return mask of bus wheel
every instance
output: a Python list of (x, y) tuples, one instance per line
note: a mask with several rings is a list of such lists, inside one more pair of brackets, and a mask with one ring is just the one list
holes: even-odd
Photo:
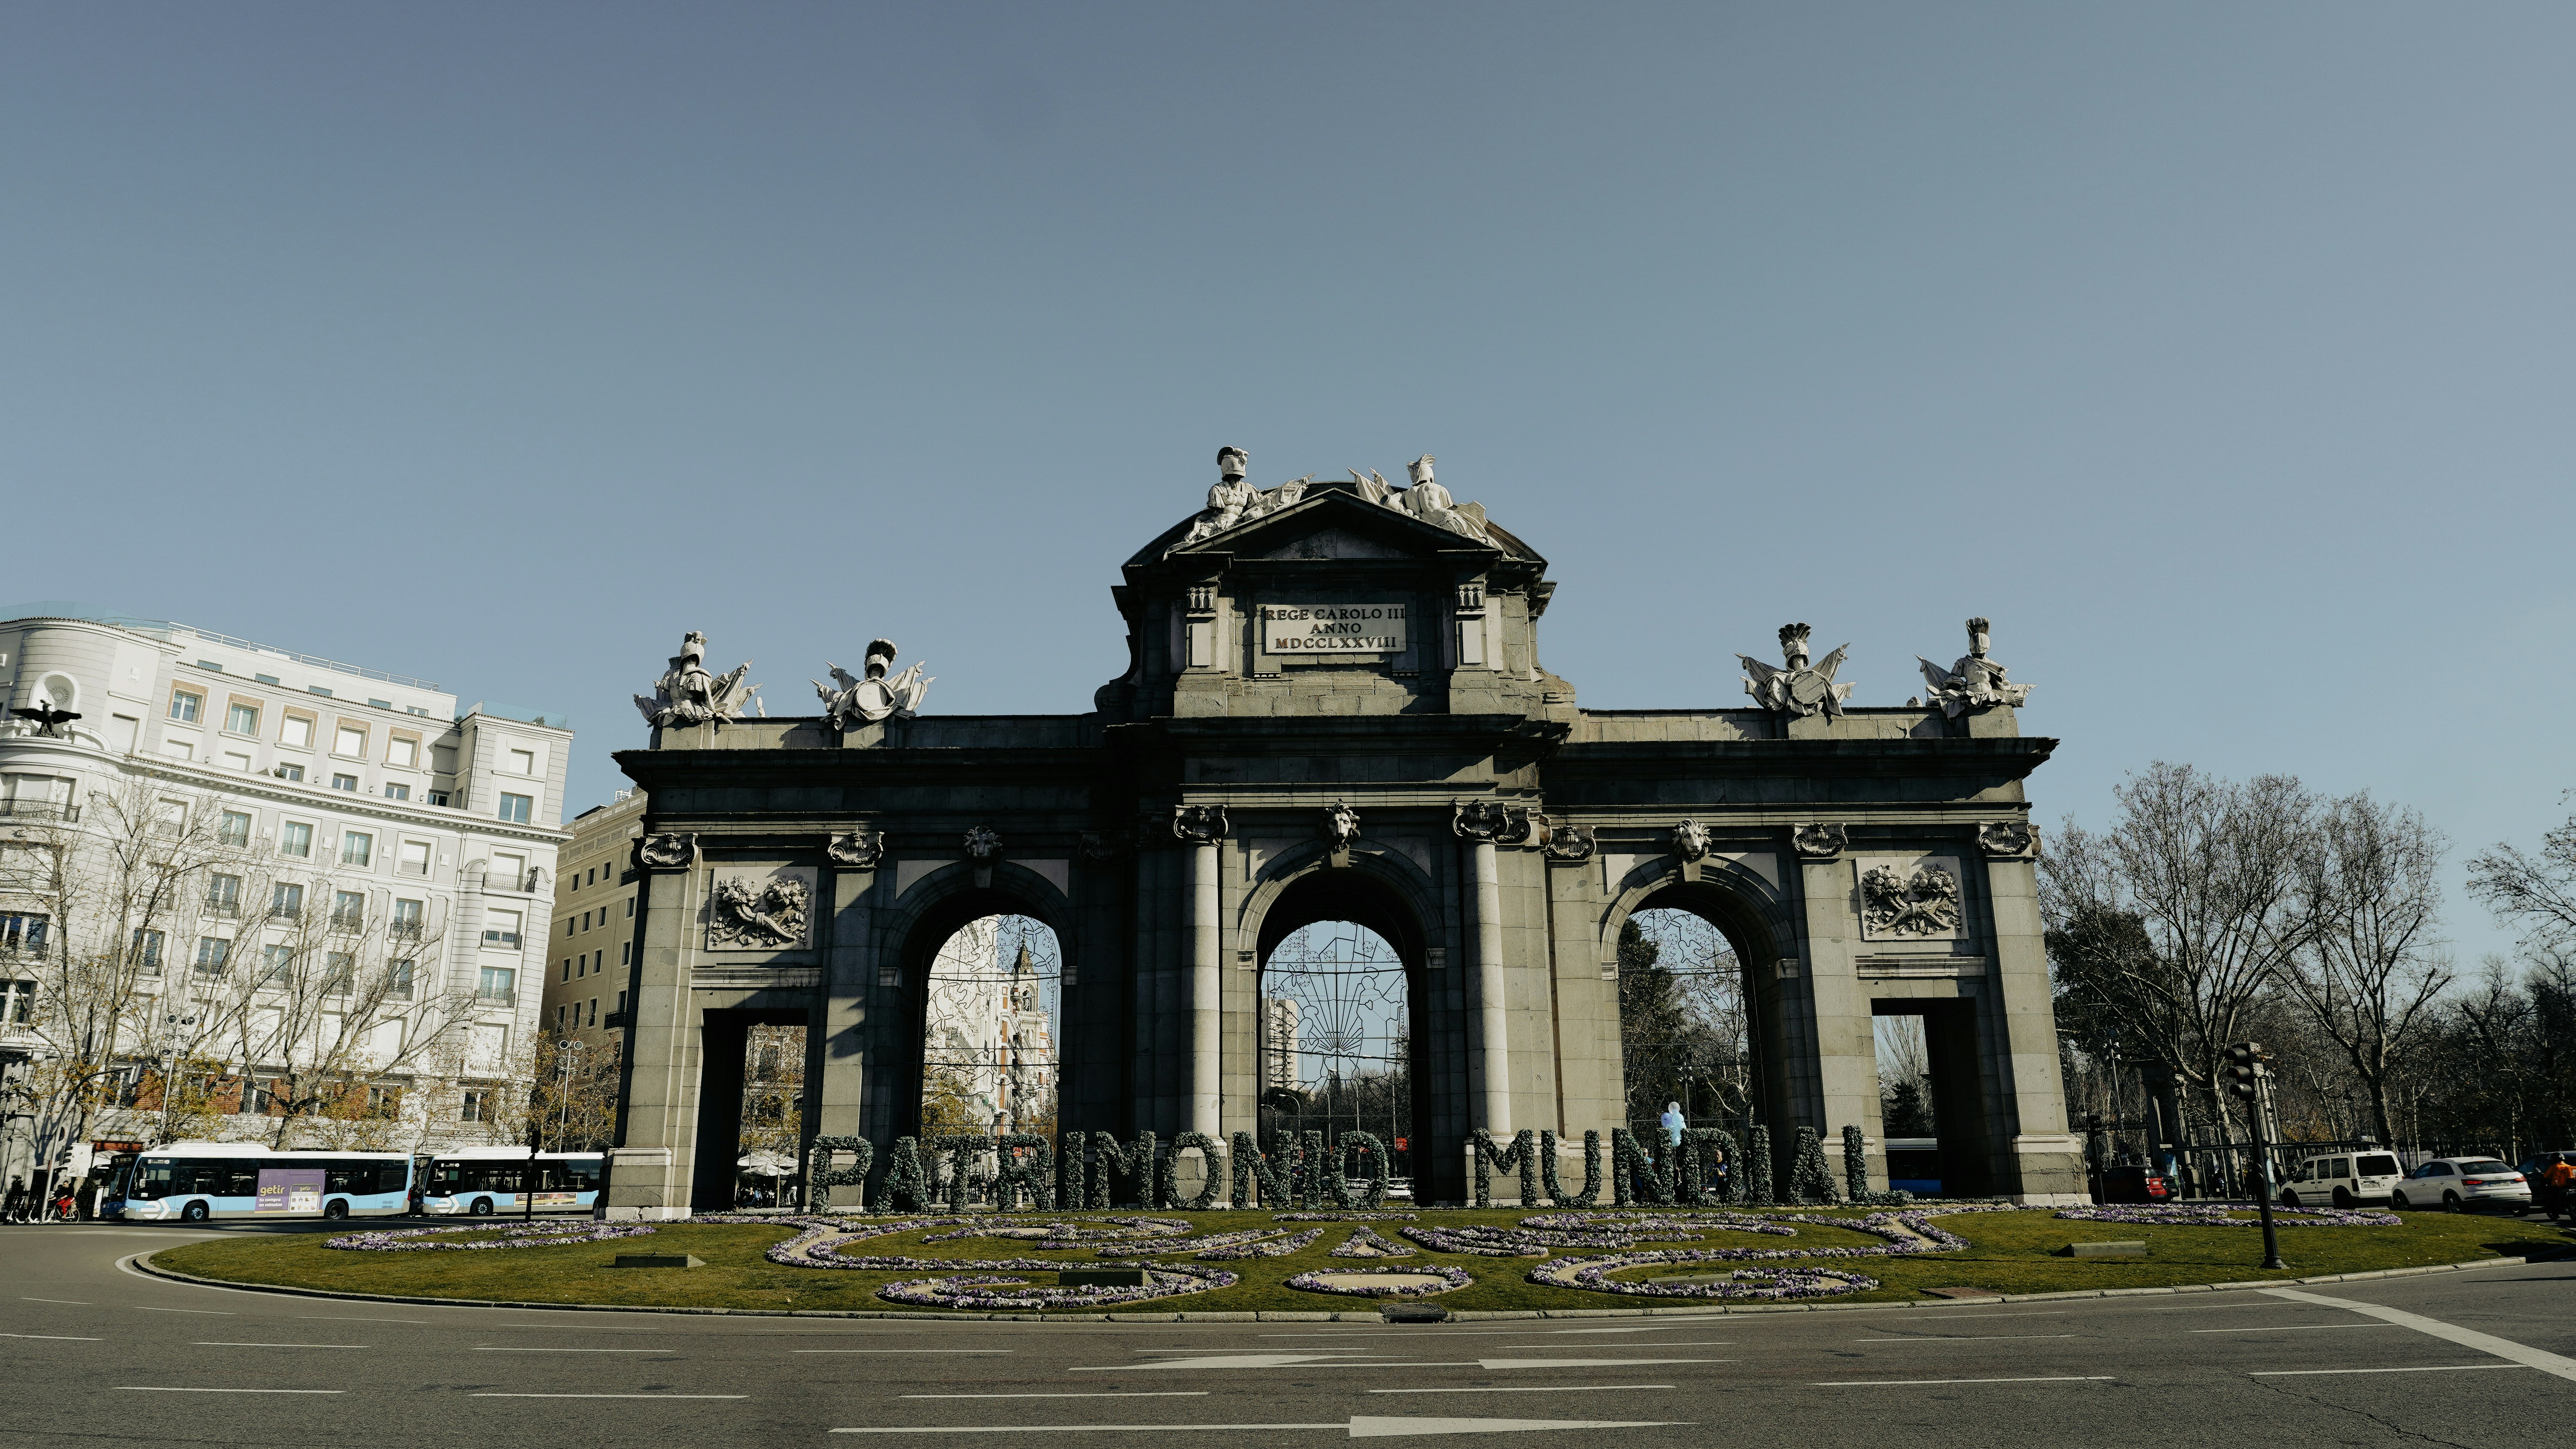
[(325, 1207), (323, 1216), (328, 1220), (339, 1220), (347, 1218), (349, 1214), (349, 1206), (345, 1200), (333, 1199)]
[(473, 1215), (481, 1216), (492, 1215), (494, 1208), (492, 1200), (487, 1197), (475, 1199), (470, 1210)]
[(208, 1204), (203, 1201), (195, 1201), (186, 1205), (181, 1214), (183, 1220), (189, 1222), (206, 1222), (210, 1216)]

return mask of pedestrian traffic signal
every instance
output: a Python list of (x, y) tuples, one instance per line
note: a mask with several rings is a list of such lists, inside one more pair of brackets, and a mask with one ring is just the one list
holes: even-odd
[(2222, 1076), (2230, 1093), (2246, 1101), (2254, 1101), (2258, 1094), (2258, 1083), (2265, 1071), (2264, 1063), (2270, 1056), (2259, 1043), (2249, 1042), (2229, 1047), (2224, 1054), (2229, 1064), (2223, 1071)]

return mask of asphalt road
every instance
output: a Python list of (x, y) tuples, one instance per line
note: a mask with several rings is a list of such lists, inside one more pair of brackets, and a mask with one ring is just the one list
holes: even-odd
[(1089, 1446), (1320, 1445), (1358, 1437), (1531, 1436), (1530, 1447), (1746, 1444), (1833, 1446), (2562, 1444), (2576, 1421), (2576, 1262), (2294, 1289), (1866, 1312), (1410, 1325), (1311, 1323), (1105, 1325), (801, 1320), (384, 1305), (182, 1285), (138, 1275), (121, 1260), (206, 1231), (85, 1223), (0, 1228), (0, 1445), (408, 1446), (728, 1445), (856, 1449), (865, 1443)]

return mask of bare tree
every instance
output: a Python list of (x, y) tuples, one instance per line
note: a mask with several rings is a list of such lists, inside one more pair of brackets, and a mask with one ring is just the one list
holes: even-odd
[(2469, 861), (2469, 893), (2502, 919), (2524, 927), (2526, 944), (2538, 950), (2576, 946), (2576, 816), (2566, 823), (2547, 833), (2537, 854), (2528, 853), (2509, 843), (2499, 843)]
[(2285, 962), (2280, 978), (2346, 1057), (2366, 1096), (2381, 1141), (2394, 1140), (2390, 1078), (2402, 1053), (2433, 1023), (2436, 1000), (2455, 979), (2436, 934), (2441, 894), (2438, 876), (2448, 843), (2412, 809), (2384, 804), (2363, 793), (2330, 802), (2316, 818), (2313, 846), (2305, 855), (2300, 889), (2310, 928), (2304, 947)]
[(2315, 926), (2301, 868), (2317, 809), (2313, 798), (2293, 777), (2261, 776), (2241, 784), (2206, 776), (2190, 766), (2157, 762), (2115, 790), (2121, 813), (2109, 831), (2097, 835), (2068, 823), (2043, 864), (2043, 904), (2055, 936), (2089, 930), (2099, 943), (2082, 961), (2103, 1004), (2140, 1043), (2162, 1052), (2205, 1094), (2224, 1141), (2231, 1141), (2227, 1100), (2215, 1090), (2222, 1052), (2241, 1034), (2254, 1004), (2305, 948)]

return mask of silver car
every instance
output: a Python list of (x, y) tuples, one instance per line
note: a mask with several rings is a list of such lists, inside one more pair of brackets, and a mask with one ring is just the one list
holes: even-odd
[(2419, 1165), (2398, 1184), (2391, 1196), (2392, 1207), (2403, 1210), (2439, 1210), (2451, 1212), (2496, 1210), (2519, 1214), (2529, 1208), (2533, 1197), (2524, 1175), (2510, 1165), (2491, 1157), (2440, 1157)]

